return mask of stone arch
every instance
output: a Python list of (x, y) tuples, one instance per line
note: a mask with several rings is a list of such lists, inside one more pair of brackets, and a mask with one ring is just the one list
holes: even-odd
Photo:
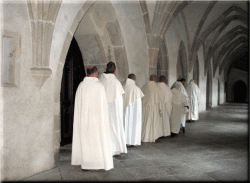
[(182, 40), (180, 43), (178, 54), (177, 67), (177, 76), (178, 80), (180, 75), (182, 76), (180, 77), (187, 79), (187, 58), (186, 49), (184, 44)]
[[(214, 40), (215, 44), (211, 44), (206, 55), (207, 55), (206, 60), (209, 60), (214, 54), (219, 47), (224, 44), (225, 45), (229, 45), (229, 42), (231, 46), (229, 47), (233, 48), (240, 42), (245, 42), (246, 39), (247, 41), (248, 29), (242, 26), (243, 25), (239, 25), (237, 26), (222, 36), (219, 40), (215, 41)], [(224, 54), (220, 52), (217, 57), (219, 58), (217, 60), (218, 61), (214, 62), (214, 69), (215, 69), (220, 65), (222, 57), (219, 55), (224, 55), (225, 53)], [(223, 51), (225, 52), (227, 51), (231, 48), (227, 48), (223, 47), (221, 51), (225, 50)], [(235, 37), (237, 41), (231, 41), (234, 40)], [(243, 36), (238, 36), (240, 35), (245, 35)], [(239, 42), (237, 43), (235, 42)], [(236, 38), (237, 37), (239, 38)]]
[(246, 103), (247, 101), (247, 86), (245, 82), (241, 80), (237, 80), (237, 82), (236, 80), (232, 86), (231, 91), (232, 89), (231, 94), (232, 94), (231, 97), (232, 97), (231, 101), (239, 103)]
[[(117, 67), (117, 73), (116, 71), (117, 78), (121, 80), (126, 78), (128, 74), (128, 66), (125, 47), (124, 45), (119, 23), (114, 13), (113, 16), (115, 16), (113, 21), (103, 21), (102, 17), (97, 14), (102, 13), (93, 8), (96, 3), (102, 3), (97, 1), (86, 1), (82, 6), (75, 17), (71, 26), (68, 31), (64, 40), (63, 41), (63, 47), (60, 53), (60, 58), (57, 67), (55, 75), (54, 94), (54, 106), (55, 110), (54, 115), (54, 124), (55, 128), (54, 139), (54, 146), (55, 162), (58, 162), (59, 158), (60, 138), (60, 98), (61, 82), (63, 70), (67, 53), (72, 39), (80, 25), (82, 20), (84, 21), (85, 16), (91, 20), (90, 25), (91, 23), (93, 27), (88, 31), (94, 31), (96, 34), (89, 36), (84, 37), (85, 41), (89, 41), (93, 46), (93, 50), (89, 52), (85, 50), (86, 52), (84, 53), (85, 46), (79, 43), (79, 33), (76, 39), (79, 45), (80, 49), (82, 53), (84, 65), (85, 69), (86, 69), (88, 65), (97, 65), (98, 69), (102, 71), (108, 62), (111, 61), (115, 62)], [(88, 53), (95, 51), (99, 53), (97, 59), (101, 60), (95, 60), (95, 58), (90, 58)], [(108, 8), (113, 8), (112, 2)], [(111, 13), (110, 11), (106, 11), (107, 13)]]
[(156, 74), (157, 72), (157, 68), (158, 54), (160, 49), (161, 41), (162, 41), (164, 36), (173, 20), (190, 2), (184, 1), (174, 1), (170, 2), (166, 1), (156, 1), (155, 4), (154, 15), (151, 23), (150, 24), (149, 12), (148, 10), (146, 1), (139, 1), (143, 15), (144, 22), (145, 26), (145, 31), (147, 35), (148, 50), (149, 58), (149, 73), (152, 74)]
[[(200, 46), (211, 33), (219, 27), (221, 26), (219, 33), (217, 34), (217, 38), (219, 35), (231, 22), (236, 21), (242, 22), (242, 23), (247, 25), (247, 13), (243, 10), (239, 8), (232, 7), (222, 13), (224, 14), (218, 18), (213, 22), (202, 32), (200, 36), (199, 37), (200, 32), (197, 32), (195, 37), (196, 37), (194, 41), (192, 46), (191, 51), (189, 62), (190, 65), (194, 65), (193, 64), (195, 57), (196, 54)], [(229, 14), (234, 11), (237, 13), (239, 13), (239, 15), (229, 15)], [(202, 27), (203, 24), (202, 24), (198, 26), (201, 27)], [(203, 23), (205, 19), (202, 19), (202, 21)], [(200, 29), (199, 29), (200, 31), (202, 30)], [(212, 41), (215, 42), (215, 40)], [(191, 67), (188, 68), (191, 69)]]

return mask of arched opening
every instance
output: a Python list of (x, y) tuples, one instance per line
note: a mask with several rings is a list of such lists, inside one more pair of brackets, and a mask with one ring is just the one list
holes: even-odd
[(86, 76), (81, 52), (77, 43), (74, 37), (73, 37), (67, 54), (63, 71), (61, 86), (60, 99), (60, 104), (61, 126), (61, 141), (60, 146), (65, 145), (71, 143), (72, 143), (73, 125), (74, 109), (75, 95), (77, 88), (79, 84), (83, 79)]
[(236, 81), (233, 85), (232, 90), (232, 92), (233, 95), (232, 96), (234, 97), (233, 101), (239, 103), (246, 103), (247, 101), (247, 87), (245, 83), (241, 80)]
[(193, 71), (193, 78), (196, 84), (199, 86), (199, 69), (198, 56), (196, 56), (196, 61), (194, 62)]
[[(81, 58), (85, 58), (82, 62), (86, 69), (89, 65), (95, 65), (100, 73), (104, 71), (108, 61), (112, 61), (116, 63), (117, 67), (117, 71), (116, 76), (120, 81), (128, 75), (128, 68), (127, 57), (124, 42), (122, 37), (119, 23), (115, 16), (113, 7), (111, 2), (105, 3), (106, 6), (103, 6), (103, 3), (98, 1), (92, 2), (93, 1), (84, 3), (84, 4), (79, 12), (75, 18), (71, 28), (69, 28), (67, 35), (65, 38), (58, 65), (56, 72), (54, 99), (55, 103), (54, 123), (55, 129), (54, 140), (55, 138), (54, 145), (55, 161), (58, 161), (59, 149), (61, 145), (73, 142), (72, 141), (71, 138), (64, 143), (63, 136), (63, 128), (61, 122), (61, 118), (63, 118), (61, 111), (61, 101), (60, 97), (62, 88), (61, 83), (62, 78), (64, 73), (64, 66), (66, 63), (66, 58), (69, 48), (71, 42), (74, 36), (75, 41), (76, 41), (81, 52)], [(71, 130), (69, 130), (71, 127), (69, 122), (65, 128), (69, 131), (68, 133), (70, 137)], [(107, 21), (106, 18), (111, 18)], [(103, 14), (107, 15), (109, 16), (103, 16)], [(97, 10), (100, 13), (96, 13)], [(103, 27), (101, 29), (97, 27)], [(83, 68), (84, 72), (86, 70)]]

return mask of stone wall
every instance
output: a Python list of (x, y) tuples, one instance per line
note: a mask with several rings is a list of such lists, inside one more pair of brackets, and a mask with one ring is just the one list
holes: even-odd
[[(10, 80), (1, 81), (1, 121), (3, 128), (1, 131), (3, 135), (3, 146), (1, 149), (2, 154), (1, 171), (1, 180), (17, 180), (54, 167), (53, 138), (54, 134), (53, 107), (53, 79), (49, 76), (41, 87), (37, 87), (38, 80), (34, 79), (32, 71), (33, 64), (32, 49), (32, 35), (30, 25), (29, 11), (27, 3), (20, 2), (20, 3), (7, 2), (3, 4), (3, 14), (4, 32), (3, 39), (7, 39), (1, 47), (1, 50), (4, 50), (4, 54), (9, 53), (9, 57), (4, 55), (5, 62), (0, 62), (6, 64), (9, 62), (10, 71), (6, 72), (1, 72), (1, 77), (7, 77), (11, 75)], [(17, 41), (8, 41), (8, 39), (17, 39)], [(39, 72), (36, 77), (40, 77)], [(20, 72), (17, 75), (16, 71)]]

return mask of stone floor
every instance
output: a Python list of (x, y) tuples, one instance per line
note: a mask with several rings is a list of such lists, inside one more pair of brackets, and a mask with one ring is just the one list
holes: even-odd
[(200, 120), (196, 122), (186, 124), (186, 134), (181, 133), (175, 137), (167, 137), (158, 139), (155, 143), (144, 143), (140, 146), (127, 148), (129, 153), (114, 157), (114, 169), (107, 171), (102, 170), (88, 171), (82, 171), (80, 166), (71, 166), (70, 162), (71, 158), (71, 144), (61, 147), (60, 152), (60, 166), (24, 179), (24, 181), (85, 181), (89, 180), (94, 181), (116, 181), (120, 180), (127, 181), (152, 181), (156, 180), (167, 181), (247, 181), (249, 173), (248, 168), (248, 149), (249, 145), (248, 136), (248, 104), (242, 104), (226, 103), (202, 113), (200, 113)]

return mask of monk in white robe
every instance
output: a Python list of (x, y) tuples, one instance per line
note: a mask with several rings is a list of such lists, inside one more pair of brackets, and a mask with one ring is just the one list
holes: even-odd
[[(172, 85), (171, 89), (175, 88), (176, 89), (182, 93), (185, 98), (185, 106), (189, 106), (189, 99), (188, 95), (184, 86), (185, 80), (183, 77), (182, 79), (179, 80), (181, 81), (177, 81)], [(185, 115), (183, 116), (182, 117), (181, 121), (183, 133), (185, 133), (186, 116), (187, 115)], [(185, 108), (186, 113), (188, 112), (188, 108), (190, 108), (189, 107)]]
[(135, 85), (136, 76), (133, 74), (129, 74), (125, 84), (124, 85), (125, 94), (123, 95), (124, 107), (124, 123), (126, 140), (126, 144), (129, 145), (135, 146), (137, 145), (141, 145), (141, 136), (142, 116), (142, 108), (141, 99), (144, 95), (139, 87)]
[(179, 132), (180, 131), (181, 121), (184, 115), (185, 117), (186, 113), (184, 105), (185, 107), (185, 98), (183, 94), (179, 91), (177, 89), (173, 88), (172, 90), (171, 88), (172, 94), (172, 112), (170, 117), (170, 121), (171, 135), (172, 137), (176, 136)]
[(165, 100), (165, 95), (163, 91), (157, 83), (157, 78), (154, 74), (150, 76), (150, 81), (149, 81), (142, 87), (142, 91), (144, 95), (142, 99), (142, 142), (153, 142), (160, 137), (164, 136), (164, 129), (162, 121), (162, 116), (163, 116), (162, 112), (163, 108), (163, 104)]
[(115, 74), (116, 68), (114, 63), (110, 61), (107, 65), (106, 72), (101, 75), (100, 77), (100, 81), (104, 86), (106, 92), (108, 104), (109, 112), (110, 128), (112, 143), (112, 149), (113, 155), (118, 155), (121, 153), (127, 153), (127, 151), (125, 135), (123, 124), (123, 96), (121, 96), (125, 93), (123, 88), (120, 82), (116, 77)]
[(81, 165), (81, 169), (103, 169), (108, 170), (113, 168), (113, 160), (111, 146), (110, 128), (109, 123), (108, 109), (108, 105), (106, 97), (106, 93), (104, 88), (97, 77), (98, 73), (96, 67), (91, 66), (87, 68), (88, 77), (85, 77), (83, 81), (79, 85), (77, 89), (75, 99), (74, 118), (73, 129), (72, 152), (71, 165)]
[(162, 90), (164, 91), (166, 100), (163, 106), (163, 118), (164, 134), (165, 132), (164, 136), (169, 136), (171, 132), (170, 131), (170, 124), (169, 120), (172, 110), (172, 94), (171, 90), (167, 84), (166, 86), (166, 80), (165, 76), (161, 75), (159, 79), (159, 83), (158, 83)]
[(199, 98), (200, 92), (199, 87), (195, 84), (193, 79), (192, 78), (188, 84), (187, 83), (186, 90), (187, 92), (189, 97), (190, 103), (189, 107), (189, 111), (187, 115), (187, 120), (191, 121), (189, 122), (194, 122), (194, 121), (199, 119)]

